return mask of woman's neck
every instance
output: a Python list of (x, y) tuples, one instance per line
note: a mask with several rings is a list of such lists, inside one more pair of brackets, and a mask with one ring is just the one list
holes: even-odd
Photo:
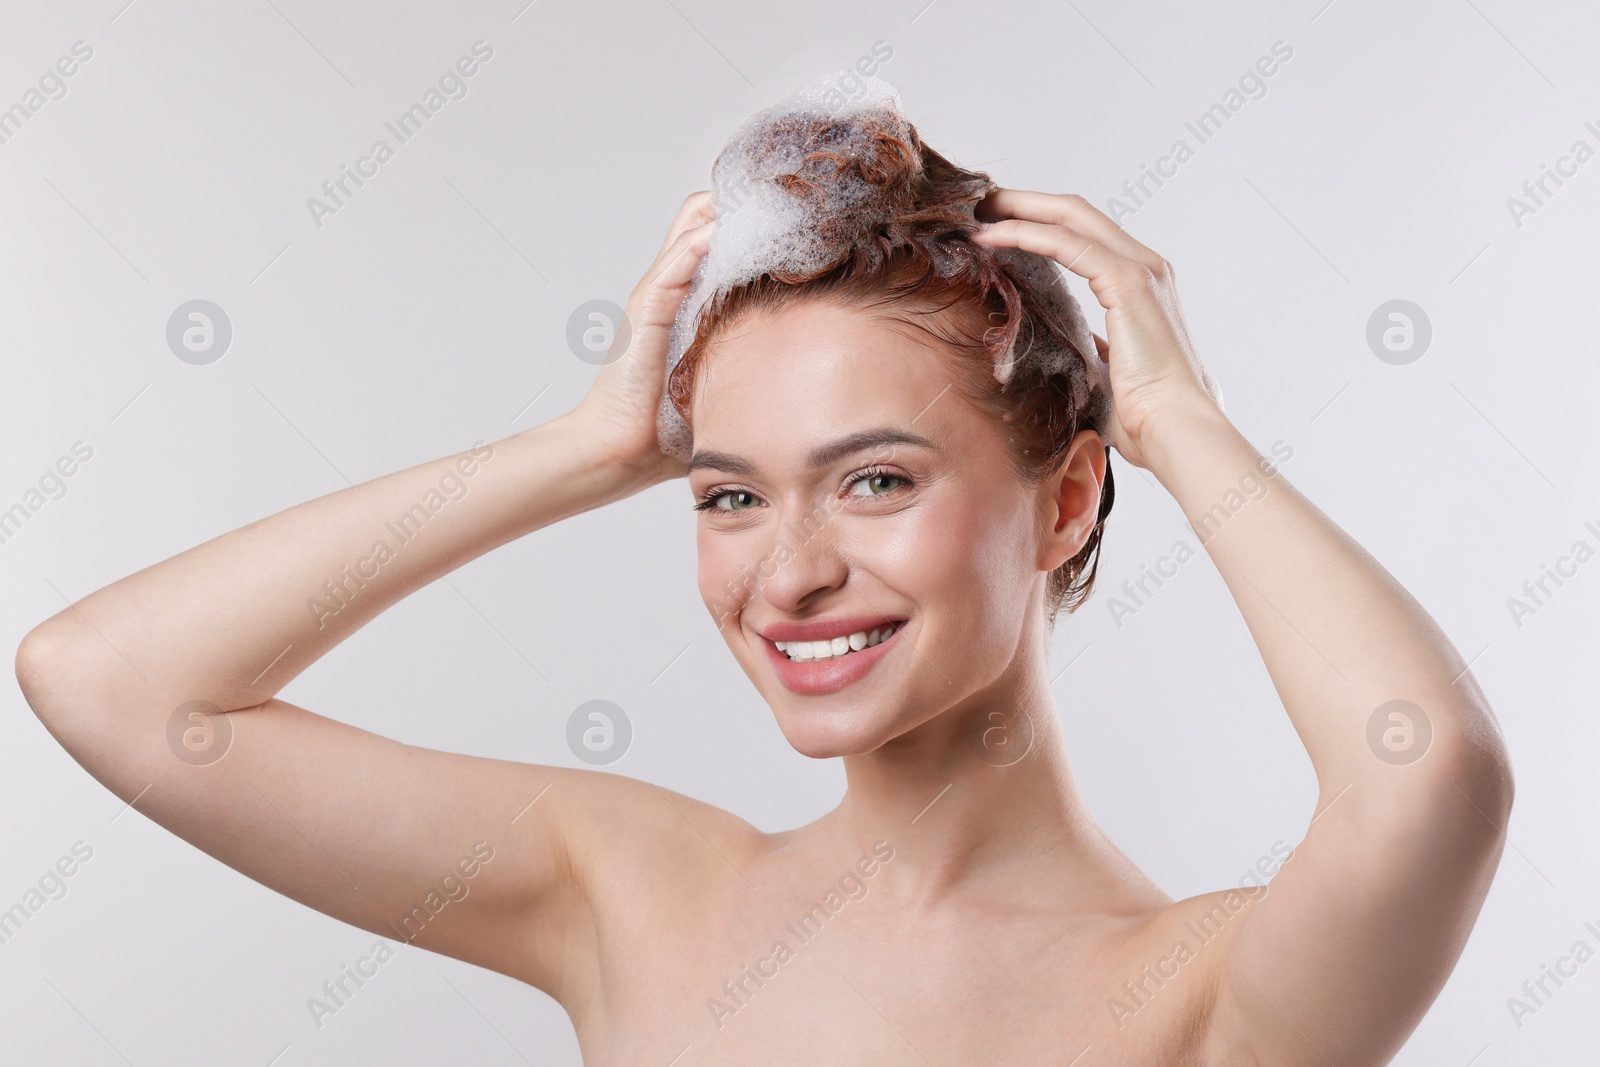
[(1060, 892), (1087, 895), (1140, 883), (1159, 893), (1107, 839), (1084, 809), (1066, 755), (1060, 726), (1043, 664), (1027, 672), (1025, 682), (994, 687), (872, 752), (845, 758), (848, 789), (839, 806), (814, 827), (853, 855), (885, 841), (895, 852), (875, 882), (907, 909), (922, 910), (967, 898), (990, 900), (1009, 895), (1037, 898), (1041, 880)]

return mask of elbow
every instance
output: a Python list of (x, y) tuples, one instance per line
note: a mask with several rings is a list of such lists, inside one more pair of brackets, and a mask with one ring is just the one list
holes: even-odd
[(1464, 797), (1501, 836), (1505, 833), (1514, 801), (1515, 779), (1508, 750), (1493, 714), (1486, 706), (1459, 716), (1451, 728), (1435, 738), (1437, 759), (1434, 769), (1443, 793), (1454, 794), (1457, 803)]
[(68, 716), (70, 709), (85, 705), (81, 695), (90, 683), (95, 668), (81, 629), (84, 625), (63, 613), (42, 623), (27, 633), (17, 648), (14, 663), (15, 676), (25, 700), (39, 718), (54, 734)]
[(1481, 754), (1467, 765), (1463, 776), (1475, 790), (1475, 796), (1482, 797), (1487, 810), (1495, 817), (1498, 825), (1503, 828), (1507, 825), (1514, 800), (1515, 786), (1514, 776), (1509, 755), (1504, 746), (1500, 745), (1491, 752)]
[(164, 716), (158, 717), (159, 688), (153, 687), (88, 623), (69, 611), (46, 621), (27, 633), (17, 648), (13, 667), (23, 696), (50, 737), (90, 775), (125, 799), (153, 780), (168, 745)]
[(14, 661), (15, 676), (25, 700), (35, 713), (42, 716), (43, 710), (50, 701), (49, 694), (60, 687), (55, 684), (60, 678), (59, 666), (66, 648), (67, 640), (58, 627), (47, 621), (27, 633), (17, 648)]

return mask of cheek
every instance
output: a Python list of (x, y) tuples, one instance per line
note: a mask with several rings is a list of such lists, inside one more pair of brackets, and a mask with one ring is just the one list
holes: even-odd
[(986, 631), (1000, 627), (1009, 632), (1020, 619), (1032, 576), (1030, 542), (1024, 501), (1012, 493), (975, 491), (918, 511), (878, 556), (896, 577), (891, 581), (926, 608), (937, 612), (937, 632), (976, 648)]
[(730, 539), (710, 536), (703, 530), (697, 535), (698, 585), (702, 597), (715, 613), (717, 608), (733, 607), (742, 596), (738, 589), (739, 563), (743, 558)]
[(1016, 500), (997, 493), (978, 493), (942, 509), (930, 510), (914, 544), (915, 560), (923, 593), (931, 660), (962, 664), (962, 672), (975, 678), (994, 676), (1013, 655), (1026, 608), (1030, 582), (1029, 537)]
[(772, 545), (769, 540), (756, 536), (710, 532), (702, 528), (697, 535), (697, 585), (702, 598), (715, 621), (720, 621), (721, 617), (741, 610), (759, 593), (762, 582), (772, 576), (790, 556), (785, 544)]

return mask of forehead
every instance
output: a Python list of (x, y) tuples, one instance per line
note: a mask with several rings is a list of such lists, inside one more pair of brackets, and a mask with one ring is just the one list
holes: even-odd
[(813, 300), (746, 317), (716, 340), (698, 370), (692, 410), (696, 448), (755, 451), (763, 444), (825, 439), (862, 426), (908, 426), (915, 420), (916, 431), (930, 437), (972, 411), (954, 387), (957, 356), (923, 332), (880, 313)]

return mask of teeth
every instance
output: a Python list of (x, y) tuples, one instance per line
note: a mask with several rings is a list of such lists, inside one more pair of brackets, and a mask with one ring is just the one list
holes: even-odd
[(862, 631), (829, 639), (812, 641), (774, 642), (776, 647), (787, 654), (790, 659), (797, 662), (830, 659), (876, 645), (891, 635), (899, 624), (887, 624), (869, 631)]

